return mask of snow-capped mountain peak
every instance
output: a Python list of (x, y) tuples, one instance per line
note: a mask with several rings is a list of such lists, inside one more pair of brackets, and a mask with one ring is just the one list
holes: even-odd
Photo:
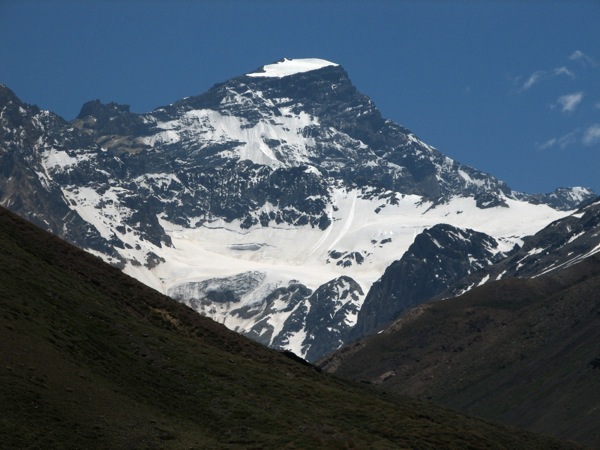
[(275, 63), (263, 66), (261, 70), (246, 74), (250, 77), (263, 77), (280, 78), (300, 73), (308, 72), (330, 66), (338, 66), (338, 64), (322, 59), (315, 58), (293, 59), (285, 58)]
[[(394, 261), (399, 260), (423, 231), (443, 222), (455, 228), (435, 228), (412, 254), (412, 260), (431, 259), (431, 264), (461, 262), (462, 274), (475, 269), (522, 242), (522, 238), (565, 216), (577, 200), (594, 195), (582, 189), (535, 197), (514, 193), (506, 184), (478, 170), (459, 164), (420, 140), (409, 130), (383, 118), (372, 101), (355, 88), (342, 66), (320, 59), (283, 60), (218, 84), (202, 95), (188, 97), (145, 114), (134, 114), (124, 105), (88, 102), (73, 123), (19, 101), (7, 88), (0, 90), (0, 203), (119, 267), (140, 280), (193, 306), (197, 310), (265, 344), (286, 348), (312, 360), (342, 344), (358, 319), (358, 312), (371, 287)], [(431, 269), (441, 288), (451, 282), (442, 271)], [(446, 258), (430, 259), (452, 247), (455, 252)], [(475, 240), (485, 247), (481, 251), (466, 244)]]

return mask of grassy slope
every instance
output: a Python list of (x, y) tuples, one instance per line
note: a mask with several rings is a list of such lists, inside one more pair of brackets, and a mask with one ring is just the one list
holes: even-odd
[(4, 210), (0, 210), (0, 406), (0, 447), (7, 448), (327, 448), (415, 448), (558, 448), (564, 445), (544, 437), (472, 419), (426, 402), (414, 401), (328, 376), (239, 336), (150, 289), (87, 254), (35, 228)]
[(600, 366), (600, 338), (600, 258), (595, 257), (553, 276), (528, 280), (505, 280), (484, 286), (456, 299), (424, 305), (409, 312), (384, 333), (347, 347), (339, 354), (325, 362), (334, 373), (351, 378), (371, 381), (388, 391), (436, 401), (465, 412), (600, 447)]

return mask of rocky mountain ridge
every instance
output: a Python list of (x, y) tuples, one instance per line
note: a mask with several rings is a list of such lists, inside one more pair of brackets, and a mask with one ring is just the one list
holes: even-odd
[(350, 333), (351, 340), (384, 330), (404, 313), (408, 314), (411, 308), (430, 300), (442, 300), (459, 296), (486, 283), (503, 279), (535, 278), (568, 268), (600, 252), (600, 200), (596, 199), (583, 204), (580, 209), (567, 216), (552, 223), (533, 235), (524, 237), (522, 244), (504, 252), (497, 252), (498, 242), (490, 236), (469, 230), (458, 229), (444, 224), (435, 226), (418, 235), (411, 246), (401, 259), (391, 264), (379, 280), (373, 284), (357, 317), (357, 324)]
[[(405, 311), (382, 331), (347, 345), (318, 362), (322, 368), (338, 375), (373, 384), (384, 390), (443, 403), (448, 407), (489, 419), (584, 443), (592, 448), (599, 446), (597, 395), (598, 369), (600, 362), (597, 342), (600, 316), (600, 242), (597, 223), (591, 233), (579, 234), (599, 216), (597, 203), (580, 212), (579, 225), (572, 216), (556, 222), (525, 241), (524, 250), (542, 242), (554, 228), (578, 228), (575, 239), (569, 238), (561, 245), (550, 244), (547, 251), (558, 257), (549, 271), (547, 255), (520, 250), (492, 269), (521, 267), (522, 272), (482, 284), (455, 298), (425, 303)], [(571, 244), (584, 247), (576, 257)], [(567, 260), (561, 257), (557, 247), (562, 247)]]
[[(341, 66), (330, 64), (311, 70), (264, 77), (300, 60), (284, 60), (216, 85), (201, 95), (186, 98), (144, 114), (131, 113), (127, 106), (89, 101), (72, 123), (22, 102), (4, 86), (0, 88), (1, 163), (0, 203), (129, 273), (150, 286), (181, 299), (216, 320), (267, 345), (290, 349), (302, 356), (314, 359), (347, 341), (371, 285), (382, 276), (388, 266), (406, 252), (417, 235), (441, 222), (487, 234), (498, 242), (491, 258), (512, 249), (525, 236), (566, 215), (575, 204), (595, 195), (587, 189), (568, 189), (544, 196), (531, 196), (511, 191), (506, 184), (489, 175), (455, 162), (415, 137), (409, 130), (382, 117), (371, 100), (356, 89)], [(320, 310), (325, 316), (312, 318)]]

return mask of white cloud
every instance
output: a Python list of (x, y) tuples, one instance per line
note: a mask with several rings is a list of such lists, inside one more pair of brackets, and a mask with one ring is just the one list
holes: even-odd
[(583, 146), (588, 147), (600, 144), (600, 123), (590, 125), (586, 128), (579, 128), (562, 136), (549, 139), (543, 143), (540, 144), (536, 144), (537, 148), (544, 150), (554, 148), (558, 148), (562, 150), (566, 149), (567, 147), (578, 146)]
[(591, 57), (579, 50), (575, 50), (570, 56), (569, 59), (574, 61), (578, 61), (585, 65), (597, 66), (600, 64), (597, 62)]
[[(560, 76), (567, 76), (572, 79), (576, 78), (575, 72), (564, 66), (554, 68), (554, 69), (550, 71), (543, 70), (539, 70), (532, 73), (527, 79), (520, 87), (519, 91), (525, 91), (529, 89), (541, 81), (550, 78)], [(518, 82), (520, 79), (519, 77), (516, 81)]]
[(583, 144), (587, 146), (595, 145), (600, 143), (600, 124), (593, 124), (584, 131), (582, 139)]
[(557, 138), (552, 138), (541, 144), (540, 143), (536, 143), (536, 147), (542, 150), (545, 150), (551, 148), (555, 146), (557, 142)]
[(577, 142), (577, 136), (578, 132), (572, 132), (557, 138), (552, 138), (541, 144), (537, 144), (537, 147), (542, 150), (544, 150), (556, 147), (563, 150)]
[(560, 75), (565, 75), (571, 78), (571, 79), (575, 79), (576, 78), (575, 73), (566, 67), (564, 66), (560, 66), (562, 67), (558, 67), (553, 70), (553, 74), (557, 76)]
[(546, 73), (545, 71), (537, 71), (533, 73), (532, 73), (525, 83), (521, 86), (521, 90), (524, 91), (529, 89), (538, 82), (545, 77)]
[(556, 105), (560, 107), (563, 113), (573, 113), (577, 107), (581, 102), (584, 96), (584, 92), (577, 92), (571, 94), (565, 95), (558, 98)]
[[(519, 91), (522, 92), (527, 90), (542, 81), (553, 77), (566, 76), (574, 80), (577, 78), (575, 71), (571, 68), (563, 65), (553, 69), (541, 70), (535, 70), (523, 83), (523, 77), (518, 77), (514, 80), (515, 84), (519, 85)], [(569, 60), (578, 62), (585, 67), (599, 67), (600, 63), (590, 56), (579, 50), (576, 50), (569, 56)]]

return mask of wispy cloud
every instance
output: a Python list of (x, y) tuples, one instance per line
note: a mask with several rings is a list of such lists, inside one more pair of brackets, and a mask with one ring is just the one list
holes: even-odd
[(600, 62), (593, 57), (579, 50), (574, 50), (568, 58), (570, 62), (566, 65), (559, 66), (552, 69), (542, 69), (534, 71), (527, 77), (519, 76), (513, 79), (514, 84), (517, 86), (519, 92), (524, 92), (541, 82), (556, 77), (565, 76), (575, 80), (577, 76), (573, 66), (575, 62), (579, 63), (579, 68), (582, 70), (600, 67)]
[(549, 139), (543, 143), (535, 145), (541, 150), (544, 150), (554, 148), (558, 148), (562, 150), (574, 146), (580, 146), (591, 147), (600, 144), (600, 123), (596, 123), (584, 128), (579, 128), (562, 136)]
[(529, 76), (529, 77), (522, 85), (520, 89), (522, 91), (528, 90), (529, 89), (536, 84), (545, 77), (546, 72), (544, 71), (537, 71), (533, 73)]
[(552, 138), (541, 144), (537, 144), (537, 147), (542, 150), (554, 148), (558, 148), (563, 150), (572, 145), (576, 143), (578, 140), (577, 136), (579, 132), (572, 132), (565, 135), (558, 137)]
[(570, 94), (559, 97), (555, 105), (560, 107), (563, 113), (573, 113), (577, 107), (581, 102), (584, 96), (584, 92), (578, 92)]
[[(575, 120), (580, 123), (571, 127), (570, 131), (550, 138), (542, 142), (536, 142), (534, 146), (540, 150), (563, 150), (567, 149), (572, 151), (590, 148), (600, 151), (600, 124), (597, 120), (597, 112), (600, 108), (600, 101), (597, 95), (593, 95), (593, 87), (597, 84), (600, 61), (595, 55), (589, 55), (580, 50), (574, 50), (561, 65), (557, 65), (552, 69), (547, 68), (533, 71), (529, 76), (521, 76), (513, 79), (513, 85), (520, 94), (535, 88), (542, 83), (549, 85), (538, 91), (541, 95), (546, 95), (556, 88), (564, 89), (566, 83), (548, 83), (559, 78), (570, 79), (571, 92), (567, 94), (556, 92), (546, 104), (549, 108), (560, 112), (566, 117), (571, 116), (568, 120), (569, 124)], [(593, 122), (589, 121), (591, 112)], [(582, 123), (582, 119), (587, 121)]]
[[(538, 83), (546, 79), (558, 76), (567, 76), (572, 79), (577, 78), (574, 72), (565, 66), (561, 66), (550, 70), (539, 70), (534, 72), (528, 77), (526, 81), (522, 83), (519, 89), (521, 91), (525, 91), (531, 88)], [(515, 81), (520, 82), (520, 77)]]
[(570, 55), (569, 59), (574, 61), (578, 61), (585, 65), (590, 65), (595, 67), (600, 65), (595, 59), (587, 55), (581, 51), (580, 50), (576, 50)]
[(587, 146), (591, 146), (596, 144), (600, 144), (600, 124), (593, 124), (584, 131), (582, 139), (583, 144)]
[(568, 68), (564, 66), (560, 66), (562, 67), (558, 67), (553, 70), (553, 74), (557, 76), (561, 75), (565, 75), (571, 78), (571, 79), (575, 79), (576, 78), (575, 73)]

